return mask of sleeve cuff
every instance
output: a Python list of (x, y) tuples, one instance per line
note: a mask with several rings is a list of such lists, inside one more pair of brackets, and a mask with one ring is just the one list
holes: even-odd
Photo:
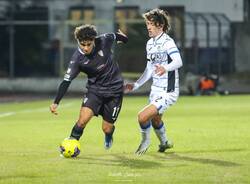
[(134, 84), (133, 91), (137, 90), (140, 86), (139, 85), (136, 81)]

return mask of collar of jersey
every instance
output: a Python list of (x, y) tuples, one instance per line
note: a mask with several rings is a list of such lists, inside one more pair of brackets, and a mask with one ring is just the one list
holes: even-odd
[(78, 51), (83, 55), (85, 55), (84, 51), (83, 53), (82, 51), (78, 46)]
[(163, 31), (162, 33), (157, 36), (154, 38), (153, 39), (154, 43), (155, 42), (161, 38), (164, 33)]

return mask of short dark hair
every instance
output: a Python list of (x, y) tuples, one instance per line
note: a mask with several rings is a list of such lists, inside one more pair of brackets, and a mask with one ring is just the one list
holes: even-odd
[(74, 33), (75, 39), (79, 41), (80, 42), (88, 40), (94, 40), (97, 35), (97, 31), (95, 26), (93, 25), (85, 24), (87, 25), (83, 25), (76, 27)]
[(150, 10), (151, 11), (145, 13), (142, 15), (144, 19), (149, 21), (153, 22), (155, 26), (163, 26), (163, 30), (164, 32), (168, 32), (170, 29), (171, 28), (169, 20), (169, 16), (168, 12), (157, 8), (156, 9)]

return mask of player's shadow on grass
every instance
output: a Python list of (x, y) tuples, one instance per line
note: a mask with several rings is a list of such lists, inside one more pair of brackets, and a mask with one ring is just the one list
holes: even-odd
[[(125, 156), (118, 154), (110, 154), (107, 158), (107, 155), (93, 156), (83, 156), (76, 158), (80, 160), (85, 160), (89, 163), (87, 164), (102, 165), (117, 166), (128, 167), (136, 169), (156, 168), (158, 168), (162, 166), (161, 162), (151, 161), (147, 159), (143, 157), (145, 156), (136, 156), (136, 155), (133, 157)], [(112, 158), (109, 157), (111, 156)]]
[(240, 166), (240, 164), (233, 162), (221, 160), (216, 159), (204, 158), (200, 158), (188, 156), (181, 155), (173, 152), (169, 152), (167, 153), (163, 153), (161, 156), (157, 155), (153, 155), (156, 157), (161, 160), (168, 159), (168, 160), (170, 159), (186, 161), (199, 163), (204, 164), (211, 164), (217, 166), (227, 167), (231, 167)]
[(158, 168), (162, 166), (163, 165), (159, 162), (151, 161), (147, 159), (147, 160), (143, 158), (143, 156), (139, 157), (141, 156), (136, 156), (136, 154), (133, 158), (129, 158), (125, 156), (119, 155), (113, 155), (116, 159), (117, 163), (118, 161), (120, 165), (121, 166), (125, 167), (124, 166), (136, 169), (141, 169), (154, 168)]
[(178, 153), (214, 153), (229, 152), (236, 152), (245, 151), (245, 149), (241, 149), (239, 148), (237, 149), (217, 149), (203, 150), (194, 150), (182, 151), (178, 151)]

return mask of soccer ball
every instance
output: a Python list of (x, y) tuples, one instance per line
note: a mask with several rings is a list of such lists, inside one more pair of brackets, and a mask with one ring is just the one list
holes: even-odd
[(65, 138), (60, 145), (60, 147), (59, 147), (61, 155), (65, 157), (66, 158), (77, 157), (80, 153), (80, 145), (79, 141), (73, 138)]

